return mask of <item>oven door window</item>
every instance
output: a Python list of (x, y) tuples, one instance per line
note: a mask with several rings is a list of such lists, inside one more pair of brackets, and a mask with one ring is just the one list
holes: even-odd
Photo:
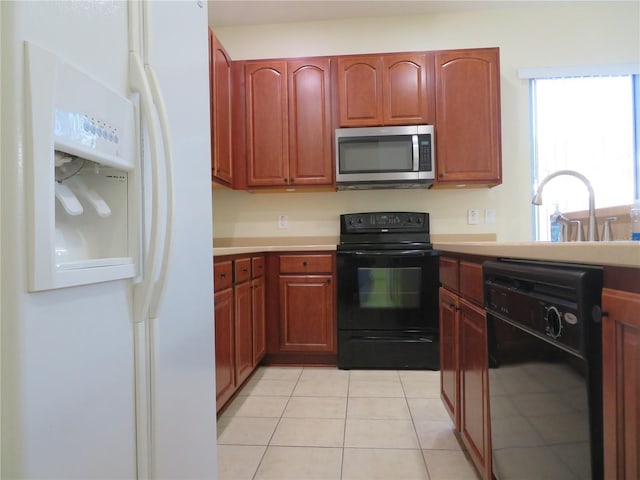
[(404, 330), (437, 331), (438, 319), (438, 291), (439, 281), (437, 256), (420, 252), (402, 252), (398, 253), (390, 252), (369, 252), (347, 253), (339, 252), (337, 259), (338, 293), (338, 325), (340, 329), (357, 330)]
[(415, 309), (421, 307), (421, 267), (409, 267), (407, 268), (358, 268), (358, 292), (360, 308), (365, 309)]

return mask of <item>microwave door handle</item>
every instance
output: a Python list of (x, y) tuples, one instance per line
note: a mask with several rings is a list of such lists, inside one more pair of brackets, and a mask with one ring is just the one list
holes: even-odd
[(419, 148), (418, 135), (416, 134), (412, 136), (413, 158), (413, 169), (414, 173), (419, 171)]

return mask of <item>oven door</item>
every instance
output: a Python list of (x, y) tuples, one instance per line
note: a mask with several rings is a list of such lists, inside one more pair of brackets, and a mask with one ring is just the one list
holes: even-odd
[(431, 250), (356, 250), (354, 251), (339, 251), (337, 255), (338, 305), (338, 329), (343, 330), (371, 330), (416, 331), (437, 334), (438, 326), (438, 291), (439, 281), (438, 252)]

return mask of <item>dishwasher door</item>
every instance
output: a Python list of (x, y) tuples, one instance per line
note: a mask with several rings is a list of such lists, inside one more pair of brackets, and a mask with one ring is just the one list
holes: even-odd
[(586, 266), (499, 261), (483, 263), (485, 306), (487, 313), (489, 368), (489, 386), (493, 472), (497, 480), (583, 480), (601, 480), (603, 476), (602, 418), (601, 325), (593, 319), (592, 309), (600, 304), (603, 270)]
[(494, 315), (488, 315), (488, 326), (490, 367), (489, 376), (493, 470), (496, 480), (514, 480), (543, 479), (547, 480), (592, 479), (591, 462), (589, 400), (587, 363), (585, 359), (558, 347), (552, 343)]

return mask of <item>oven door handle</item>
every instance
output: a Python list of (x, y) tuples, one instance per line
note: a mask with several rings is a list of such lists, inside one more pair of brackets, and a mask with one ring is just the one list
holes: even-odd
[(417, 250), (384, 250), (382, 251), (357, 251), (349, 252), (352, 256), (365, 257), (369, 256), (372, 257), (379, 257), (402, 256), (423, 256), (432, 255), (431, 251)]

